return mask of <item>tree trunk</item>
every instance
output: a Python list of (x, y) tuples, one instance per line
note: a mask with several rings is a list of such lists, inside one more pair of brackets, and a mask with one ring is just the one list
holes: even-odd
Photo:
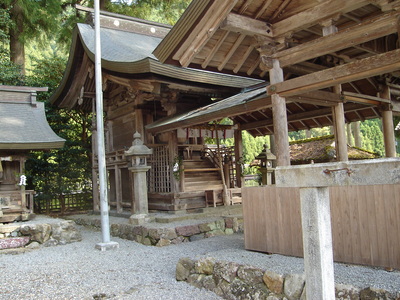
[(10, 14), (15, 23), (15, 27), (10, 27), (10, 60), (14, 63), (21, 66), (21, 74), (25, 76), (25, 57), (24, 44), (21, 40), (21, 36), (24, 30), (22, 10), (20, 6), (16, 3), (12, 8)]

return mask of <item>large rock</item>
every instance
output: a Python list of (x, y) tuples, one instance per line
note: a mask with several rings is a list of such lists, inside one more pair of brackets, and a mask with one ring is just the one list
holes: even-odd
[(267, 270), (264, 274), (263, 276), (263, 280), (267, 287), (270, 291), (276, 294), (283, 294), (284, 277), (283, 275), (272, 272)]
[(336, 284), (335, 287), (335, 293), (336, 299), (343, 300), (359, 300), (360, 298), (360, 289), (350, 285)]
[(32, 241), (36, 241), (42, 244), (48, 240), (50, 239), (51, 233), (52, 228), (50, 224), (25, 224), (20, 227), (20, 231), (22, 235), (30, 236)]
[(263, 283), (263, 274), (264, 272), (257, 268), (256, 268), (249, 266), (240, 266), (237, 272), (237, 276), (244, 282), (250, 285), (254, 285), (258, 284)]
[(82, 236), (81, 234), (77, 229), (74, 221), (62, 221), (58, 223), (51, 224), (52, 231), (51, 238), (55, 240), (60, 244), (65, 244), (70, 243), (77, 242), (82, 240)]
[(220, 261), (222, 262), (216, 262), (214, 266), (214, 276), (218, 285), (221, 280), (224, 280), (229, 283), (230, 283), (235, 279), (237, 275), (237, 271), (239, 267), (239, 264), (232, 262), (226, 262)]
[(201, 274), (209, 275), (213, 274), (215, 260), (214, 258), (206, 257), (207, 258), (202, 258), (198, 260), (195, 264), (195, 272)]
[(302, 294), (305, 283), (305, 276), (302, 274), (291, 274), (286, 276), (284, 283), (284, 293), (287, 297), (290, 300), (296, 300), (300, 298)]
[(365, 300), (395, 300), (399, 299), (393, 295), (390, 295), (390, 293), (382, 289), (372, 288), (371, 286), (360, 291), (360, 299)]
[(194, 268), (194, 263), (190, 258), (186, 257), (180, 259), (179, 260), (176, 267), (176, 280), (181, 281), (186, 281)]
[(176, 227), (176, 232), (178, 235), (187, 237), (201, 233), (198, 225), (186, 225), (188, 226), (184, 226)]

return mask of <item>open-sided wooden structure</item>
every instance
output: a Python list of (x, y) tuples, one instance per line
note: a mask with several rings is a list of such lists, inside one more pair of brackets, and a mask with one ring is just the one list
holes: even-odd
[(25, 164), (26, 158), (30, 150), (42, 150), (58, 148), (62, 147), (65, 140), (57, 136), (52, 130), (47, 122), (44, 107), (44, 103), (36, 101), (36, 93), (42, 91), (47, 91), (47, 88), (16, 86), (0, 86), (0, 223), (28, 219), (30, 213), (33, 213), (33, 197), (34, 191), (30, 190), (25, 190), (26, 181), (25, 170)]
[[(146, 127), (149, 132), (169, 131), (184, 126), (202, 123), (229, 116), (239, 128), (247, 130), (255, 136), (269, 134), (274, 136), (277, 165), (283, 167), (290, 164), (288, 131), (331, 125), (334, 129), (337, 161), (348, 161), (345, 123), (375, 118), (382, 118), (386, 157), (396, 157), (393, 120), (392, 115), (400, 113), (400, 51), (399, 46), (400, 0), (302, 0), (298, 1), (290, 0), (194, 0), (179, 21), (155, 50), (154, 54), (161, 62), (183, 67), (189, 67), (265, 80), (265, 85), (244, 90), (239, 94), (190, 113), (161, 120)], [(300, 250), (293, 255), (302, 255), (297, 239), (292, 239), (283, 232), (279, 222), (292, 220), (291, 213), (298, 213), (298, 208), (288, 212), (281, 196), (273, 197), (269, 187), (260, 187), (257, 191), (246, 188), (243, 199), (245, 216), (245, 226), (252, 233), (246, 235), (246, 248), (254, 250), (270, 252), (276, 246), (282, 246), (279, 253), (288, 254), (295, 248)], [(342, 246), (346, 252), (351, 247), (342, 244), (354, 241), (345, 226), (339, 228), (334, 224), (334, 240), (340, 244), (335, 246), (336, 259), (348, 262), (399, 267), (399, 257), (391, 255), (399, 242), (391, 240), (379, 241), (380, 234), (363, 230), (361, 239), (370, 238), (371, 243), (386, 243), (380, 252), (361, 252), (362, 259), (336, 250)], [(393, 202), (383, 198), (398, 192), (398, 185), (385, 185), (384, 194), (376, 192), (365, 199), (357, 199), (360, 206), (369, 205), (368, 214), (375, 216), (381, 231), (386, 227), (381, 210), (373, 211), (384, 200), (390, 210), (400, 213), (398, 199)], [(374, 189), (382, 191), (382, 187), (358, 186), (352, 196), (358, 198)], [(336, 203), (334, 216), (353, 200), (346, 199)], [(269, 222), (265, 216), (267, 209), (274, 221), (274, 226), (264, 225)], [(394, 225), (390, 227), (390, 234), (399, 235), (398, 226)], [(358, 229), (366, 224), (361, 219), (354, 219)], [(364, 213), (351, 205), (351, 213), (355, 215)], [(300, 227), (295, 225), (290, 234), (299, 235)], [(260, 246), (260, 241), (267, 235), (269, 244)], [(337, 238), (344, 233), (350, 237), (346, 242)], [(385, 253), (389, 253), (393, 259), (385, 260)], [(266, 202), (264, 196), (269, 198), (267, 207), (260, 205)], [(339, 188), (338, 194), (348, 192)], [(361, 250), (354, 245), (354, 252)], [(355, 236), (362, 231), (355, 231)]]

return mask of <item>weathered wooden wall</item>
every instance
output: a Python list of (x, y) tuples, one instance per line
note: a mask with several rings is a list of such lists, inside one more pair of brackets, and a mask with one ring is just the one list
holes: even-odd
[[(330, 188), (331, 209), (334, 261), (394, 268), (400, 269), (400, 217), (400, 185), (375, 185), (373, 186), (358, 186), (336, 187)], [(265, 187), (251, 187), (242, 189), (245, 236), (245, 249), (263, 252), (297, 256), (302, 256), (302, 235), (300, 209), (299, 189), (295, 188)]]

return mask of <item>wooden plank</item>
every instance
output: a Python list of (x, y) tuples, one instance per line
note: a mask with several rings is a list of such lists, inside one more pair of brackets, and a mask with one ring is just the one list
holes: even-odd
[(395, 11), (377, 17), (333, 34), (327, 35), (291, 48), (280, 51), (272, 55), (272, 58), (278, 59), (282, 67), (288, 66), (330, 53), (333, 53), (337, 51), (357, 45), (397, 32), (396, 25), (398, 16), (400, 12)]
[(329, 87), (336, 85), (361, 79), (378, 75), (392, 72), (400, 69), (400, 49), (396, 49), (388, 52), (363, 59), (343, 65), (306, 75), (271, 85), (267, 87), (268, 94), (272, 94), (276, 93), (281, 95), (282, 97), (286, 97)]
[(200, 52), (202, 48), (208, 41), (213, 35), (218, 28), (218, 24), (220, 24), (222, 19), (228, 14), (235, 5), (237, 1), (231, 1), (227, 2), (225, 0), (221, 6), (220, 2), (213, 3), (211, 7), (208, 9), (203, 17), (197, 25), (193, 32), (191, 32), (191, 36), (195, 38), (191, 39), (187, 39), (175, 54), (172, 59), (179, 60), (182, 67), (187, 67), (191, 62), (196, 55)]
[(270, 38), (272, 42), (272, 33), (271, 26), (265, 22), (241, 15), (233, 13), (229, 13), (225, 20), (220, 24), (220, 28), (224, 30), (240, 33), (246, 35), (257, 35)]
[(310, 27), (319, 23), (320, 22), (332, 17), (338, 13), (346, 13), (369, 4), (370, 1), (364, 0), (354, 0), (350, 1), (346, 0), (329, 0), (321, 3), (309, 9), (300, 12), (294, 15), (276, 23), (272, 24), (272, 32), (274, 38), (284, 36), (291, 32), (295, 32)]
[(207, 57), (202, 64), (201, 63), (202, 68), (206, 68), (210, 62), (213, 58), (216, 53), (220, 48), (229, 34), (229, 31), (226, 31), (222, 37), (218, 40), (217, 44), (216, 44), (208, 55)]
[(247, 35), (241, 34), (240, 34), (231, 48), (227, 54), (225, 54), (225, 56), (222, 62), (217, 67), (219, 71), (223, 70), (223, 69), (236, 51), (246, 36)]

